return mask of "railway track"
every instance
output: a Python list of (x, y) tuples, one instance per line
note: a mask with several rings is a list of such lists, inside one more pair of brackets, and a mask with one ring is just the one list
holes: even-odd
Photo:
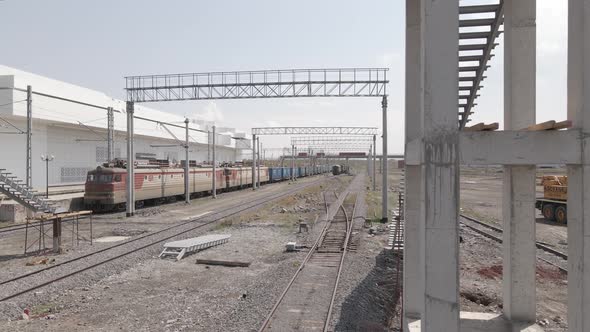
[[(479, 234), (500, 243), (503, 241), (501, 236), (503, 232), (501, 228), (489, 224), (468, 216), (461, 214), (460, 223)], [(536, 246), (538, 250), (537, 256), (539, 260), (543, 261), (548, 264), (557, 267), (561, 272), (567, 273), (567, 254), (555, 249), (537, 241)]]
[(317, 330), (328, 331), (330, 327), (330, 321), (347, 250), (353, 223), (353, 217), (355, 212), (356, 200), (348, 200), (350, 189), (358, 178), (358, 176), (346, 190), (339, 195), (334, 194), (336, 199), (326, 210), (325, 224), (316, 240), (266, 318), (258, 331)]
[[(239, 204), (231, 208), (199, 217), (153, 232), (83, 255), (25, 274), (7, 280), (1, 281), (0, 302), (6, 301), (79, 274), (140, 251), (159, 244), (164, 241), (180, 237), (191, 231), (195, 231), (215, 223), (220, 220), (268, 203), (321, 183), (328, 178), (322, 178), (310, 183), (293, 188), (279, 194), (266, 195), (257, 199)], [(50, 274), (47, 279), (41, 282), (33, 283), (34, 279), (42, 278), (43, 274)], [(99, 261), (87, 263), (88, 259), (94, 256), (100, 256)], [(65, 267), (72, 269), (61, 273), (59, 269)]]

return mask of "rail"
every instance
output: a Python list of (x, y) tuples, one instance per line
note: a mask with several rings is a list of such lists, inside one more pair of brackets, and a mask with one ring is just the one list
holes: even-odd
[[(70, 277), (128, 255), (135, 252), (142, 250), (159, 243), (179, 236), (188, 232), (193, 231), (211, 224), (228, 217), (281, 198), (295, 193), (309, 187), (325, 181), (326, 178), (321, 178), (315, 181), (293, 188), (278, 195), (266, 195), (260, 198), (237, 205), (233, 209), (228, 209), (215, 213), (195, 218), (139, 237), (74, 258), (19, 276), (6, 280), (0, 282), (0, 286), (21, 280), (74, 262), (83, 260), (87, 258), (113, 249), (122, 247), (141, 240), (158, 235), (163, 235), (165, 237), (159, 237), (144, 245), (113, 256), (106, 259), (50, 280), (0, 298), (0, 303), (46, 286), (50, 284)], [(163, 234), (163, 233), (180, 228), (189, 225), (189, 228), (180, 231), (170, 235)], [(204, 222), (194, 226), (190, 226), (190, 224), (202, 221)]]
[[(567, 254), (552, 248), (536, 240), (535, 244), (537, 248), (545, 252), (558, 257), (567, 261), (568, 257)], [(493, 240), (499, 243), (503, 243), (503, 239), (495, 235), (473, 226), (463, 222), (460, 223), (471, 229), (477, 233)], [(461, 214), (460, 216), (465, 219), (487, 228), (499, 233), (502, 234), (503, 230), (500, 228), (481, 221), (476, 219), (472, 217)], [(567, 273), (567, 269), (541, 257), (537, 257), (542, 261), (557, 268), (562, 272)]]

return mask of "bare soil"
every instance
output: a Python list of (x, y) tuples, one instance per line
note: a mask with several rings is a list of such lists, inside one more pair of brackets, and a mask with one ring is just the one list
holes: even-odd
[[(463, 240), (460, 246), (460, 256), (461, 310), (480, 312), (494, 312), (498, 313), (502, 311), (502, 250), (501, 245), (466, 228), (461, 227), (461, 236)], [(502, 227), (502, 173), (501, 168), (475, 168), (471, 169), (462, 169), (461, 180), (461, 213), (498, 226)], [(567, 276), (554, 267), (537, 259), (537, 323), (547, 331), (567, 331)], [(537, 212), (536, 234), (538, 240), (567, 253), (567, 227), (553, 222), (547, 222)], [(563, 170), (540, 170), (537, 174), (561, 174)], [(542, 196), (542, 187), (538, 186), (537, 191), (538, 196)]]

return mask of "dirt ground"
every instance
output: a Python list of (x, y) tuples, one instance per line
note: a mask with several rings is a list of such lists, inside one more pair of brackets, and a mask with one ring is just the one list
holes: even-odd
[[(306, 253), (285, 253), (285, 244), (291, 240), (305, 245), (311, 242), (309, 233), (298, 233), (297, 225), (301, 221), (312, 223), (324, 210), (321, 192), (344, 187), (351, 177), (342, 176), (332, 186), (316, 186), (254, 211), (224, 220), (211, 230), (210, 234), (232, 234), (230, 241), (226, 244), (191, 255), (178, 262), (154, 256), (140, 261), (131, 268), (115, 273), (90, 285), (74, 284), (65, 291), (29, 307), (35, 319), (0, 322), (0, 331), (101, 331), (124, 330), (151, 331), (253, 331), (257, 329)], [(342, 280), (342, 293), (338, 294), (333, 324), (337, 331), (361, 330), (365, 328), (380, 332), (386, 320), (384, 294), (389, 294), (382, 275), (392, 273), (391, 260), (382, 249), (388, 238), (383, 230), (375, 235), (369, 235), (367, 229), (361, 229), (359, 249), (349, 255)], [(461, 311), (502, 312), (502, 251), (500, 245), (461, 227)], [(263, 187), (259, 192), (238, 192), (222, 194), (217, 201), (205, 197), (189, 208), (178, 203), (143, 210), (131, 221), (120, 215), (98, 215), (94, 221), (94, 238), (121, 235), (133, 237), (144, 232), (157, 230), (184, 219), (194, 217), (239, 201), (248, 196), (283, 190), (289, 183)], [(461, 184), (461, 213), (502, 226), (502, 174), (499, 168), (462, 169)], [(566, 314), (567, 277), (552, 267), (538, 261), (537, 280), (537, 322), (548, 331), (567, 331)], [(22, 258), (22, 234), (0, 237), (0, 280), (39, 268), (25, 266), (31, 257)], [(567, 251), (567, 227), (544, 221), (538, 213), (537, 224), (537, 239), (563, 251)], [(380, 218), (380, 193), (368, 190), (366, 197), (367, 220), (374, 221)], [(196, 265), (196, 258), (236, 260), (252, 263), (248, 268)], [(395, 209), (403, 172), (392, 167), (390, 171), (390, 208)], [(110, 244), (71, 246), (66, 243), (67, 252), (55, 259), (64, 259), (76, 253), (97, 249)], [(367, 188), (371, 189), (372, 183), (367, 180)]]
[[(461, 233), (463, 240), (460, 247), (461, 263), (460, 271), (461, 281), (461, 310), (484, 312), (502, 312), (502, 250), (500, 245), (462, 226)], [(502, 172), (500, 168), (463, 168), (461, 175), (461, 213), (502, 227)], [(558, 269), (538, 260), (537, 265), (537, 322), (547, 331), (567, 331), (567, 275), (561, 273)], [(536, 236), (538, 240), (567, 253), (567, 226), (545, 221), (537, 210)], [(543, 169), (537, 174), (563, 174), (563, 170)], [(538, 196), (542, 196), (542, 187), (538, 186), (537, 191)]]

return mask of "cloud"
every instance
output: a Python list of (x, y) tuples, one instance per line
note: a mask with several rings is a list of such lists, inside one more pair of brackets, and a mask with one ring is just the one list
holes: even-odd
[(219, 123), (224, 121), (223, 113), (214, 101), (209, 101), (203, 110), (195, 112), (189, 115), (189, 119), (190, 118), (197, 120), (212, 121), (216, 123)]

